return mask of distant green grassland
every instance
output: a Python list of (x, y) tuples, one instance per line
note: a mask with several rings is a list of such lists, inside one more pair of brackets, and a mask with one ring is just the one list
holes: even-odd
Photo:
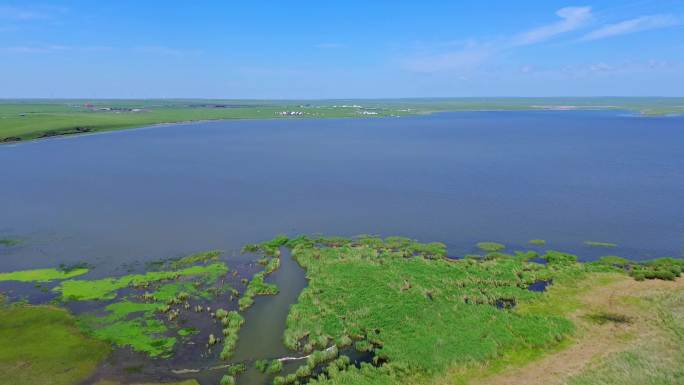
[(229, 119), (316, 118), (374, 117), (400, 116), (444, 111), (586, 109), (607, 109), (632, 111), (643, 115), (654, 116), (673, 114), (684, 114), (684, 98), (477, 98), (437, 99), (420, 99), (326, 100), (295, 100), (281, 101), (259, 100), (31, 100), (0, 100), (0, 143), (93, 132), (113, 130), (165, 123), (206, 120)]

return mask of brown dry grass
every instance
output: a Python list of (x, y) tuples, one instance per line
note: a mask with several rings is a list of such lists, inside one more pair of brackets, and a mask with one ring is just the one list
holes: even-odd
[[(612, 353), (619, 352), (645, 341), (661, 338), (664, 332), (658, 325), (658, 313), (638, 305), (639, 299), (653, 297), (665, 292), (679, 291), (684, 290), (684, 278), (673, 282), (656, 280), (641, 282), (626, 277), (610, 284), (598, 287), (581, 295), (582, 307), (570, 315), (579, 329), (575, 340), (568, 348), (534, 361), (521, 368), (511, 368), (491, 377), (470, 381), (471, 384), (484, 385), (542, 385), (565, 384), (569, 378), (582, 372), (592, 364)], [(629, 322), (606, 322), (599, 324), (590, 315), (607, 314), (626, 317)]]

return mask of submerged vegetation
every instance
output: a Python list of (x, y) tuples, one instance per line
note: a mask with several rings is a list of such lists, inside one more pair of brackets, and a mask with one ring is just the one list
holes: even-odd
[(9, 247), (10, 246), (14, 246), (19, 244), (21, 242), (17, 239), (9, 238), (0, 238), (0, 245)]
[(501, 244), (502, 243), (490, 242), (480, 242), (476, 244), (478, 245), (477, 246), (480, 250), (488, 252), (497, 252), (505, 249), (505, 245)]
[(614, 248), (619, 246), (615, 243), (605, 242), (589, 241), (585, 241), (584, 244), (587, 246), (591, 247), (595, 247)]

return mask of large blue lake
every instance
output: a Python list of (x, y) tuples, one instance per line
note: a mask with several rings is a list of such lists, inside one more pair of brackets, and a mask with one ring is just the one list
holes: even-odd
[[(666, 255), (680, 256), (684, 247), (684, 118), (646, 118), (614, 112), (541, 111), (537, 112), (465, 112), (382, 119), (278, 120), (226, 121), (174, 125), (0, 146), (0, 237), (21, 238), (20, 246), (0, 247), (0, 271), (53, 266), (61, 262), (91, 261), (101, 272), (128, 263), (218, 248), (236, 257), (242, 244), (271, 238), (274, 234), (322, 233), (340, 235), (370, 234), (402, 235), (425, 241), (444, 241), (453, 256), (473, 252), (477, 241), (499, 241), (513, 250), (524, 248), (531, 238), (547, 239), (547, 247), (593, 257), (604, 254), (617, 254), (638, 259)], [(586, 247), (584, 241), (613, 242), (620, 247), (609, 249)]]

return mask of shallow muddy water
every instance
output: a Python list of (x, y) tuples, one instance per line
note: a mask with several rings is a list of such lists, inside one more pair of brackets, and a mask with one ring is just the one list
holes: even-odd
[[(684, 118), (643, 118), (615, 112), (548, 111), (540, 112), (474, 112), (385, 119), (277, 120), (224, 121), (164, 126), (0, 146), (0, 238), (19, 238), (19, 245), (0, 247), (0, 271), (48, 267), (84, 261), (95, 267), (85, 278), (139, 271), (146, 262), (212, 249), (223, 249), (229, 267), (243, 266), (255, 257), (237, 252), (244, 244), (269, 239), (278, 233), (343, 235), (370, 234), (407, 236), (424, 241), (445, 241), (452, 257), (477, 252), (476, 242), (494, 241), (506, 244), (509, 249), (564, 250), (590, 259), (602, 255), (618, 255), (635, 259), (681, 255), (684, 248)], [(279, 284), (280, 295), (259, 298), (245, 314), (246, 321), (232, 362), (292, 355), (281, 343), (286, 312), (306, 283), (303, 271), (285, 254), (280, 269), (266, 280)], [(37, 301), (50, 297), (46, 290), (29, 285), (2, 285), (0, 290)], [(249, 365), (239, 384), (260, 384), (267, 380)], [(584, 241), (616, 243), (617, 247), (588, 247)], [(203, 383), (214, 383), (221, 373), (201, 375)], [(546, 246), (528, 246), (529, 239), (546, 239)]]

